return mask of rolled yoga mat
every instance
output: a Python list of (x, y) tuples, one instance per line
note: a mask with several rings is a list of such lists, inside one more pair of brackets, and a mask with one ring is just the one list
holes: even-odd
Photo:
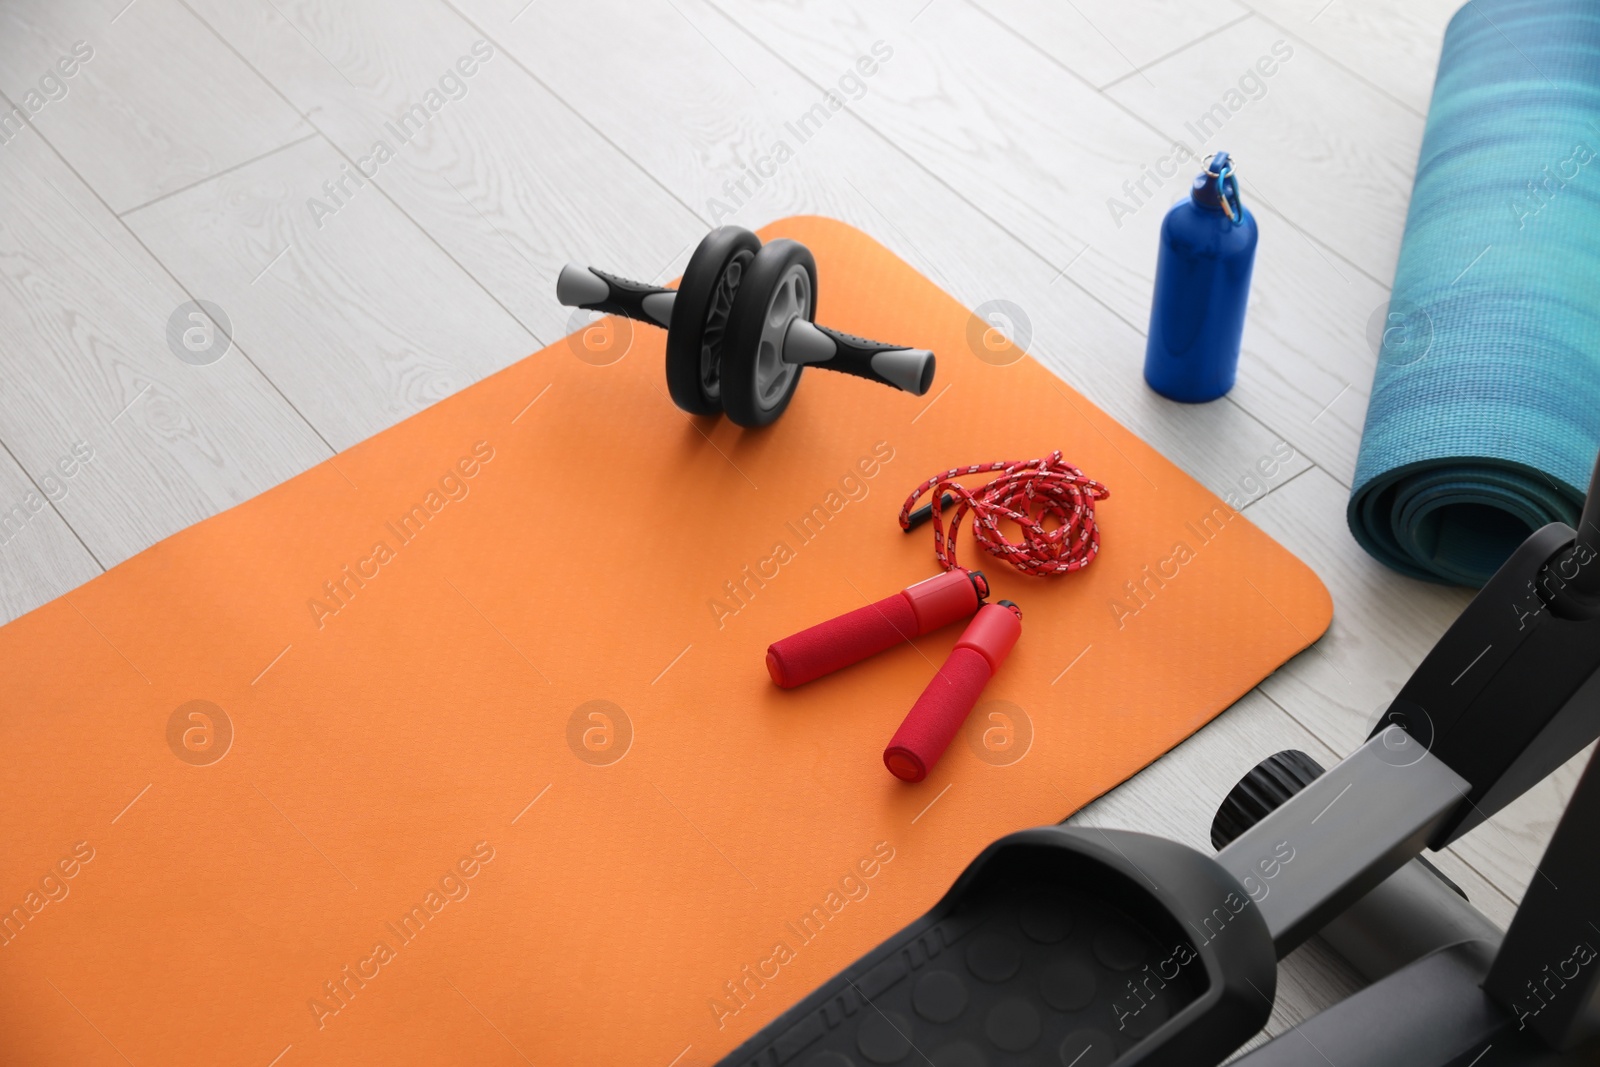
[(1590, 0), (1472, 0), (1455, 15), (1446, 31), (1347, 514), (1352, 534), (1374, 556), (1403, 574), (1479, 587), (1530, 531), (1552, 521), (1576, 522), (1600, 437), (1600, 144), (1600, 5)]

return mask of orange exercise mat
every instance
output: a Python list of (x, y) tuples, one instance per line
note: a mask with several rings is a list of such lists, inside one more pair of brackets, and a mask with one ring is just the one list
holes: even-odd
[[(808, 370), (785, 417), (762, 432), (684, 416), (665, 394), (662, 332), (605, 319), (238, 507), (185, 530), (0, 631), (5, 696), (0, 947), (0, 1061), (9, 1064), (498, 1064), (686, 1066), (713, 1062), (813, 987), (928, 908), (983, 845), (1012, 830), (1057, 821), (1169, 750), (1326, 630), (1331, 600), (1308, 567), (1028, 357), (1014, 360), (967, 310), (870, 238), (832, 220), (796, 217), (768, 228), (812, 248), (822, 281), (818, 319), (847, 332), (932, 347), (940, 359), (934, 390), (920, 399), (843, 376)], [(940, 765), (917, 787), (894, 780), (880, 762), (885, 742), (962, 631), (959, 624), (793, 692), (776, 689), (762, 664), (768, 642), (936, 573), (930, 529), (903, 536), (894, 519), (909, 488), (949, 465), (1044, 456), (1057, 448), (1113, 494), (1098, 506), (1103, 551), (1086, 571), (1056, 580), (1029, 579), (985, 556), (964, 555), (1025, 611), (1023, 637)]]

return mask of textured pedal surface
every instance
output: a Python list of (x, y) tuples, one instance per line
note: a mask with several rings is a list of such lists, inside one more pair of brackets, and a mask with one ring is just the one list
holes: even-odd
[(795, 1022), (785, 1018), (759, 1049), (724, 1061), (725, 1067), (869, 1067), (904, 1063), (940, 1067), (1105, 1067), (1202, 993), (1205, 980), (1200, 969), (1172, 965), (1175, 950), (1114, 905), (1074, 889), (1068, 878), (1042, 877), (1008, 880), (974, 892), (946, 919), (908, 933), (887, 958), (860, 963), (833, 979), (818, 995), (825, 998)]

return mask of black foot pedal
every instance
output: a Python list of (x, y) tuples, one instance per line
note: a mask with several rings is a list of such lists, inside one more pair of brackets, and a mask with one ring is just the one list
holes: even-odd
[[(863, 1067), (898, 1064), (961, 1067), (1014, 1064), (1107, 1067), (1137, 1049), (1140, 1065), (1192, 1063), (1214, 1045), (1218, 1059), (1258, 1030), (1268, 1015), (1275, 981), (1275, 957), (1265, 925), (1224, 872), (1192, 851), (1164, 840), (1137, 834), (1056, 827), (1015, 833), (986, 849), (931, 911), (806, 998), (721, 1062), (728, 1067)], [(1187, 928), (1176, 915), (1212, 915), (1211, 930)], [(1218, 938), (1229, 924), (1238, 932)]]

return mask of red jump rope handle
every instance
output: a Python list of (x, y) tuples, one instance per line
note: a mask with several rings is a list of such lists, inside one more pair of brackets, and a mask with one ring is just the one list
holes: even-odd
[(1021, 634), (1020, 610), (1008, 600), (982, 606), (964, 632), (953, 651), (911, 709), (883, 753), (884, 762), (891, 773), (905, 782), (919, 782), (927, 776), (962, 726), (988, 682), (1006, 658)]
[(775, 684), (790, 689), (875, 655), (902, 642), (928, 633), (976, 612), (989, 592), (987, 582), (981, 572), (955, 568), (913, 585), (879, 601), (814, 626), (769, 645), (765, 664)]

